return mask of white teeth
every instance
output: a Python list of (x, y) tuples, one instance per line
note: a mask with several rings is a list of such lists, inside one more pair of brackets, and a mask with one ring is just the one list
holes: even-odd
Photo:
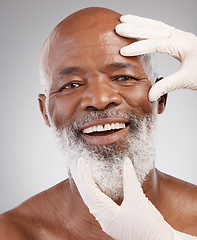
[(92, 132), (93, 131), (93, 127), (89, 127), (88, 129), (88, 133)]
[(115, 129), (119, 129), (120, 128), (120, 124), (119, 123), (115, 123)]
[(97, 130), (97, 126), (93, 126), (93, 132), (96, 132)]
[(115, 124), (113, 122), (111, 125), (111, 129), (114, 130), (115, 128)]
[(103, 131), (103, 126), (101, 125), (97, 125), (97, 131), (99, 132)]
[(105, 126), (101, 125), (95, 125), (88, 128), (83, 129), (82, 132), (85, 133), (100, 132), (112, 130), (117, 129), (121, 129), (126, 127), (125, 124), (126, 123), (110, 123), (112, 124), (106, 123), (108, 124), (103, 125)]
[(84, 129), (81, 131), (84, 133), (88, 133), (88, 128)]
[(104, 126), (104, 130), (107, 131), (107, 130), (111, 130), (111, 128), (110, 124), (105, 124)]

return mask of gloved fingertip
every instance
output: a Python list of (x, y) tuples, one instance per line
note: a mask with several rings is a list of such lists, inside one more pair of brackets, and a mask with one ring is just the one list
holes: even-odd
[(139, 55), (139, 53), (134, 50), (131, 46), (127, 46), (120, 49), (120, 54), (123, 56), (129, 56), (130, 57)]
[(125, 157), (124, 162), (124, 169), (125, 171), (129, 169), (129, 173), (131, 170), (133, 173), (134, 169), (133, 164), (132, 165), (131, 159), (130, 159), (127, 157)]
[(120, 17), (120, 21), (123, 22), (125, 21), (125, 16), (127, 15), (123, 15)]
[(80, 157), (78, 160), (78, 164), (80, 165), (84, 164), (85, 161), (83, 157)]
[(125, 164), (129, 164), (130, 163), (130, 159), (127, 157), (125, 157), (124, 162)]
[(81, 172), (89, 172), (90, 170), (88, 165), (86, 161), (82, 156), (80, 159), (79, 157), (78, 164), (78, 170)]
[(131, 158), (130, 160), (127, 156), (124, 160), (123, 174), (124, 178), (123, 176), (124, 180), (124, 185), (126, 186), (129, 181), (130, 183), (131, 178), (133, 177), (130, 177), (135, 175), (135, 171), (133, 165), (131, 161)]
[(121, 24), (118, 24), (115, 28), (116, 33), (122, 36), (126, 36), (127, 34), (127, 30), (128, 32), (127, 26), (123, 23), (119, 23)]
[(130, 160), (127, 156), (124, 160), (124, 164), (123, 169), (125, 175), (125, 171), (126, 171), (129, 166), (130, 168), (129, 164), (130, 166)]
[(120, 18), (121, 23), (122, 22), (126, 22), (132, 19), (133, 15), (126, 14), (128, 15), (122, 15)]
[(80, 170), (83, 164), (83, 158), (79, 158), (77, 162), (77, 166), (76, 166), (78, 170)]
[(120, 28), (121, 28), (121, 24), (118, 24), (115, 28), (116, 33), (118, 33)]
[(158, 91), (157, 87), (154, 86), (157, 84), (153, 85), (148, 94), (148, 97), (150, 102), (154, 102), (158, 100), (159, 99), (161, 95), (160, 91)]
[(120, 54), (124, 56), (126, 56), (126, 52), (127, 52), (125, 48), (126, 47), (124, 47), (120, 49)]
[(134, 54), (131, 49), (131, 48), (126, 46), (126, 47), (121, 48), (120, 50), (120, 54), (123, 56), (135, 56), (136, 55), (134, 51)]
[(150, 92), (148, 96), (150, 102), (154, 102), (158, 100), (160, 96), (154, 94), (150, 94)]
[(131, 198), (130, 197), (133, 193), (134, 190), (134, 193), (139, 186), (139, 183), (137, 177), (136, 172), (132, 163), (130, 159), (129, 158), (125, 158), (124, 161), (123, 182), (124, 198), (124, 200)]

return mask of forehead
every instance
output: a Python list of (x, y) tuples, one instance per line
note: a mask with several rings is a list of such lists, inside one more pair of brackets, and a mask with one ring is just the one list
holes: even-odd
[(79, 67), (85, 71), (89, 71), (93, 68), (97, 67), (98, 70), (102, 71), (105, 66), (115, 62), (125, 62), (123, 61), (131, 62), (133, 66), (143, 72), (143, 68), (141, 63), (138, 57), (124, 57), (120, 55), (120, 48), (127, 45), (132, 43), (133, 40), (121, 37), (115, 33), (115, 26), (119, 23), (118, 20), (115, 21), (99, 24), (94, 25), (93, 21), (90, 21), (90, 24), (80, 26), (79, 24), (72, 26), (67, 26), (68, 24), (59, 29), (57, 29), (48, 41), (46, 45), (45, 56), (45, 60), (42, 62), (46, 63), (44, 67), (47, 78), (53, 81), (58, 73), (62, 69), (66, 67)]
[(136, 67), (142, 68), (141, 63), (138, 58), (134, 57), (124, 57), (120, 55), (120, 48), (127, 45), (133, 42), (129, 39), (123, 38), (119, 36), (113, 31), (107, 31), (100, 34), (94, 30), (90, 33), (92, 34), (79, 31), (72, 35), (59, 38), (53, 45), (49, 57), (49, 66), (53, 74), (60, 69), (68, 65), (80, 65), (80, 67), (87, 65), (97, 65), (98, 67), (102, 67), (106, 64), (118, 61), (119, 62), (125, 61), (129, 61), (136, 65)]

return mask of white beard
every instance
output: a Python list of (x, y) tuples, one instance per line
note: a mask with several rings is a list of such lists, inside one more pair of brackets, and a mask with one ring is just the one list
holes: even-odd
[[(74, 162), (78, 160), (80, 157), (84, 157), (91, 168), (93, 177), (100, 189), (113, 200), (123, 199), (122, 165), (125, 157), (129, 157), (133, 163), (138, 179), (141, 185), (145, 181), (146, 177), (154, 167), (155, 159), (155, 149), (156, 115), (155, 111), (151, 116), (147, 116), (143, 118), (137, 118), (119, 111), (105, 110), (103, 114), (91, 112), (89, 116), (82, 121), (75, 123), (68, 128), (61, 129), (57, 129), (52, 121), (51, 122), (53, 129), (66, 160), (68, 172), (70, 172), (70, 168)], [(78, 130), (80, 126), (91, 119), (103, 118), (104, 116), (129, 119), (132, 123), (133, 127), (130, 128), (130, 134), (123, 140), (121, 142), (124, 146), (124, 150), (120, 150), (119, 143), (106, 146), (93, 146), (87, 143), (81, 138), (79, 136)]]

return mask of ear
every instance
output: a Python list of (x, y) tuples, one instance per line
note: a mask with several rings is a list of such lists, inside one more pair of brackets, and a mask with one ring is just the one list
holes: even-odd
[(51, 127), (50, 122), (48, 118), (47, 112), (46, 109), (46, 96), (43, 94), (39, 94), (38, 97), (39, 104), (40, 110), (42, 114), (46, 124), (48, 127)]
[(166, 104), (167, 100), (167, 96), (169, 95), (166, 94), (162, 96), (157, 100), (158, 102), (158, 114), (164, 113), (162, 112), (164, 111)]

